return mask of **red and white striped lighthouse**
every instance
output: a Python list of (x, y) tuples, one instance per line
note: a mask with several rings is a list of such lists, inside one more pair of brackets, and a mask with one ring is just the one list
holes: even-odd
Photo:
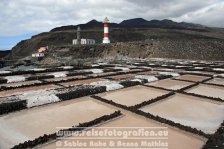
[(103, 24), (104, 22), (104, 34), (103, 43), (106, 44), (110, 43), (109, 36), (109, 21), (107, 17), (105, 18)]

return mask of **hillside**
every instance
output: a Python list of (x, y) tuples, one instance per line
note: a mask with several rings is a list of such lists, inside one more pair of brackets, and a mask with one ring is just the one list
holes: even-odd
[[(199, 59), (214, 60), (224, 60), (224, 31), (221, 29), (211, 28), (200, 25), (182, 22), (180, 23), (174, 22), (170, 20), (153, 20), (149, 21), (139, 18), (135, 19), (125, 20), (118, 24), (114, 23), (110, 23), (110, 38), (112, 43), (123, 42), (144, 41), (144, 43), (153, 45), (154, 52), (152, 52), (156, 54), (150, 56), (173, 58), (179, 58), (180, 52), (193, 53), (195, 51), (199, 51), (198, 54), (203, 53), (209, 53), (209, 55), (191, 55), (182, 54), (181, 58)], [(101, 43), (103, 36), (103, 23), (93, 20), (85, 24), (64, 26), (55, 28), (48, 32), (42, 33), (38, 35), (34, 36), (30, 39), (22, 41), (15, 46), (7, 57), (10, 58), (22, 58), (30, 55), (37, 50), (40, 46), (68, 46), (72, 44), (72, 40), (76, 38), (76, 30), (79, 25), (82, 29), (82, 38), (90, 38), (95, 39), (97, 43)], [(137, 51), (140, 49), (136, 48), (135, 50)], [(137, 55), (133, 57), (138, 57)]]
[(0, 50), (0, 58), (2, 58), (9, 54), (10, 52), (10, 50)]

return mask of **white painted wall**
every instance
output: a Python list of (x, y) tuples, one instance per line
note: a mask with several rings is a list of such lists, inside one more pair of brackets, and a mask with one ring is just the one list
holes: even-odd
[[(96, 43), (94, 39), (81, 39), (81, 44), (83, 44), (86, 45), (84, 44), (88, 45), (95, 44)], [(73, 45), (77, 45), (77, 39), (74, 39), (72, 43)]]

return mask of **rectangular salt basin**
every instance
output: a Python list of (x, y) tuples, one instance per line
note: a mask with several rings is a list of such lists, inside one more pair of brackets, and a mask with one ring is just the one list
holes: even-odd
[(94, 77), (99, 77), (109, 75), (114, 75), (118, 73), (116, 72), (105, 72), (103, 73), (99, 73), (91, 74), (87, 74), (87, 76)]
[(192, 73), (192, 75), (199, 75), (197, 74), (201, 75), (199, 74), (208, 75), (214, 75), (216, 73), (210, 72), (200, 71), (196, 71), (190, 70), (192, 71), (181, 71), (184, 73)]
[(154, 75), (158, 72), (156, 71), (145, 71), (147, 72), (142, 72), (136, 73), (139, 75)]
[(0, 93), (0, 97), (10, 96), (13, 95), (20, 94), (26, 92), (39, 90), (46, 89), (52, 89), (59, 88), (58, 86), (54, 85), (42, 85), (44, 86), (39, 86), (24, 88), (17, 89), (5, 91), (1, 91)]
[(30, 76), (31, 75), (14, 75), (12, 76), (8, 76), (2, 77), (6, 79), (7, 79), (7, 83), (21, 82), (26, 81), (26, 78)]
[(199, 129), (206, 133), (213, 134), (220, 126), (220, 125), (224, 119), (224, 104), (220, 103), (213, 103), (208, 101), (201, 98), (185, 95), (181, 94), (177, 94), (175, 95), (170, 97), (165, 100), (141, 108), (142, 111), (151, 113), (151, 114), (160, 116), (161, 117), (171, 120), (177, 123)]
[(220, 78), (215, 78), (206, 82), (207, 83), (217, 84), (220, 85), (224, 85), (224, 79)]
[(156, 82), (147, 83), (147, 85), (151, 85), (157, 87), (161, 87), (166, 89), (175, 90), (181, 89), (188, 86), (194, 84), (190, 82), (181, 81), (177, 80), (165, 79), (166, 80), (154, 81)]
[(51, 105), (25, 110), (15, 113), (9, 114), (5, 116), (0, 117), (0, 148), (10, 148), (18, 144), (28, 140), (32, 140), (36, 138), (45, 134), (55, 133), (57, 129), (58, 131), (57, 127), (71, 127), (80, 123), (87, 122), (95, 119), (106, 114), (112, 113), (116, 110), (99, 103), (95, 101), (89, 97), (84, 97), (77, 99), (63, 102)]
[(223, 100), (224, 100), (224, 87), (221, 87), (210, 85), (201, 84), (188, 90), (186, 91), (189, 93), (194, 93), (196, 94), (203, 95), (211, 97), (219, 98)]
[[(155, 139), (157, 137), (149, 136), (154, 139), (150, 139), (149, 137), (145, 138), (144, 136), (142, 137), (138, 137), (141, 139), (131, 140), (131, 141), (127, 139), (129, 143), (130, 142), (140, 142), (145, 140), (150, 141), (160, 141), (164, 143), (168, 143), (168, 147), (166, 148), (173, 149), (201, 149), (204, 144), (205, 144), (206, 140), (205, 138), (193, 135), (189, 133), (184, 132), (162, 124), (157, 122), (153, 120), (147, 119), (143, 117), (127, 112), (124, 113), (123, 111), (121, 112), (125, 114), (124, 116), (123, 116), (103, 124), (98, 127), (94, 128), (94, 130), (103, 130), (109, 128), (108, 130), (111, 130), (111, 128), (114, 128), (120, 131), (131, 130), (137, 130), (141, 128), (154, 131), (156, 132), (159, 131), (168, 131), (168, 137), (162, 137), (165, 139), (161, 139), (161, 137), (158, 137)], [(47, 145), (44, 145), (39, 148), (43, 149), (56, 149), (56, 142), (54, 142)], [(59, 141), (63, 141), (61, 142), (68, 140), (66, 141), (76, 140), (75, 136), (72, 138), (65, 139)], [(143, 146), (138, 147), (141, 148), (153, 148), (155, 147)], [(110, 140), (102, 140), (107, 142), (109, 145), (109, 141), (112, 141)], [(89, 141), (85, 139), (81, 141), (87, 142)], [(114, 141), (122, 141), (122, 139), (118, 140), (115, 140), (111, 139)], [(105, 148), (107, 148), (111, 147), (107, 145), (107, 147)], [(78, 137), (77, 140), (79, 140)], [(165, 148), (167, 147), (162, 147)]]
[(112, 100), (112, 101), (117, 103), (120, 104), (128, 106), (133, 106), (135, 105), (149, 100), (168, 93), (167, 91), (157, 89), (141, 86), (134, 86), (136, 87), (131, 87), (114, 91), (104, 93), (100, 94), (99, 95), (99, 96), (108, 100)]
[(118, 79), (123, 79), (132, 78), (136, 75), (130, 74), (127, 74), (123, 75), (118, 75), (112, 76), (109, 78), (120, 80)]
[(196, 81), (194, 82), (201, 81), (202, 81), (209, 78), (209, 77), (202, 76), (192, 75), (183, 75), (179, 77), (176, 78), (178, 79), (190, 81)]
[(51, 82), (64, 80), (73, 79), (80, 79), (85, 78), (87, 77), (81, 75), (79, 76), (63, 77), (57, 78), (46, 79), (44, 80)]
[(11, 87), (15, 87), (25, 85), (29, 85), (37, 83), (40, 83), (42, 81), (37, 80), (33, 81), (20, 82), (16, 83), (18, 82), (14, 83), (1, 84), (1, 86)]
[(85, 84), (89, 84), (95, 82), (101, 81), (105, 81), (107, 79), (96, 78), (98, 79), (90, 79), (84, 80), (74, 81), (62, 83), (59, 84), (66, 86), (73, 86)]

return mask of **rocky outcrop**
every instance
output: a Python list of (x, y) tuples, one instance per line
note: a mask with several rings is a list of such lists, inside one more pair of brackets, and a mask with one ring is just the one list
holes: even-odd
[(45, 59), (40, 62), (40, 64), (47, 65), (55, 66), (62, 65), (86, 65), (91, 64), (94, 62), (100, 62), (122, 60), (126, 60), (130, 59), (137, 58), (145, 59), (155, 57), (165, 58), (188, 59), (205, 60), (224, 61), (224, 40), (216, 39), (197, 39), (187, 40), (179, 39), (181, 40), (175, 39), (164, 39), (162, 40), (150, 40), (131, 42), (119, 42), (107, 45), (100, 44), (96, 45), (78, 46), (51, 46), (47, 52)]
[(204, 60), (223, 61), (224, 59), (224, 40), (216, 39), (189, 39), (191, 40), (181, 39), (177, 40), (171, 39), (167, 39), (165, 40), (161, 40), (156, 43), (157, 50), (155, 50), (153, 56), (155, 57), (168, 58), (185, 59)]

